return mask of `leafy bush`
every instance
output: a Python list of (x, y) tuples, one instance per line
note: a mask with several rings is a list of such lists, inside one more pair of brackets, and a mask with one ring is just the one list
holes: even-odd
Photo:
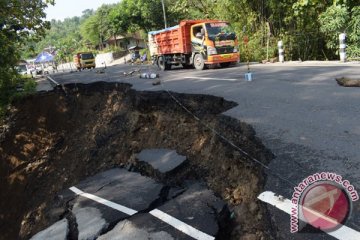
[(350, 60), (354, 59), (359, 60), (360, 58), (360, 46), (354, 45), (349, 45), (347, 48), (346, 53), (347, 51), (347, 58)]
[(349, 15), (347, 10), (346, 7), (334, 5), (332, 6), (331, 6), (324, 12), (319, 16), (320, 27), (320, 31), (325, 35), (327, 41), (326, 46), (330, 49), (336, 50), (338, 47), (339, 42), (338, 37), (340, 33), (344, 32), (347, 26), (347, 23), (349, 19)]
[[(38, 0), (26, 1), (26, 4), (19, 4), (19, 1), (12, 0), (2, 1), (1, 9), (2, 11), (0, 29), (0, 109), (0, 113), (4, 114), (6, 107), (17, 94), (17, 87), (21, 79), (14, 68), (20, 59), (20, 51), (23, 46), (31, 40), (39, 40), (45, 33), (45, 29), (49, 28), (49, 22), (44, 21), (45, 15), (44, 10), (49, 3), (53, 4), (53, 0)], [(33, 83), (28, 83), (27, 90), (31, 90), (33, 87)]]
[(0, 96), (0, 118), (5, 114), (7, 106), (11, 103), (31, 94), (33, 94), (36, 92), (36, 88), (37, 84), (31, 77), (32, 76), (24, 75), (20, 76), (15, 73), (14, 73), (13, 77), (10, 83), (5, 86), (7, 87), (4, 87), (0, 86), (1, 93)]
[(269, 47), (267, 50), (267, 37), (263, 32), (259, 31), (248, 37), (248, 42), (247, 46), (245, 45), (244, 40), (245, 34), (241, 34), (239, 35), (240, 59), (241, 62), (251, 61), (255, 61), (260, 62), (268, 57), (269, 59), (273, 58), (277, 56), (277, 43), (274, 37), (270, 37), (269, 40)]

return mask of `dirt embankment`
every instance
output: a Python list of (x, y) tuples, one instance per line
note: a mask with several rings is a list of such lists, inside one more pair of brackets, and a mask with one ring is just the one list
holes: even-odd
[[(261, 192), (264, 180), (263, 173), (260, 167), (254, 164), (177, 105), (166, 92), (139, 92), (132, 90), (130, 85), (111, 83), (96, 83), (87, 85), (67, 85), (62, 89), (58, 89), (52, 92), (29, 97), (14, 105), (6, 130), (0, 137), (0, 199), (0, 239), (25, 239), (37, 232), (49, 223), (57, 221), (54, 217), (62, 214), (52, 212), (50, 204), (58, 192), (75, 184), (86, 177), (116, 166), (124, 167), (132, 164), (135, 154), (146, 148), (166, 148), (175, 149), (180, 154), (187, 156), (190, 161), (186, 167), (164, 180), (168, 185), (181, 185), (182, 181), (189, 179), (204, 179), (211, 189), (228, 201), (232, 215), (232, 224), (223, 230), (228, 239), (272, 239), (269, 222), (264, 206), (256, 200), (256, 196)], [(235, 106), (233, 102), (228, 102), (221, 98), (202, 95), (173, 94), (186, 106), (210, 126), (214, 128), (253, 156), (266, 164), (273, 156), (267, 151), (256, 137), (251, 127), (234, 119), (219, 114)]]

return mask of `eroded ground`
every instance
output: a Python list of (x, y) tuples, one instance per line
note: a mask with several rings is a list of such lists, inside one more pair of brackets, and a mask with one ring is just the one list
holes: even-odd
[[(15, 104), (3, 128), (0, 145), (1, 164), (0, 169), (1, 190), (0, 215), (0, 225), (1, 239), (27, 239), (47, 226), (60, 220), (61, 212), (55, 214), (52, 210), (54, 200), (59, 192), (76, 184), (87, 177), (114, 167), (130, 169), (144, 174), (169, 187), (183, 187), (185, 181), (194, 180), (203, 180), (211, 190), (228, 203), (230, 217), (225, 227), (221, 222), (219, 239), (271, 239), (272, 234), (266, 209), (256, 198), (263, 188), (264, 175), (260, 166), (255, 164), (182, 109), (166, 92), (136, 92), (129, 84), (109, 83), (95, 83), (90, 85), (74, 84), (66, 85), (51, 92), (35, 95)], [(173, 95), (200, 118), (202, 122), (221, 133), (252, 156), (266, 164), (271, 160), (272, 156), (255, 136), (253, 129), (247, 124), (220, 114), (236, 105), (221, 98), (203, 95), (175, 94)], [(165, 148), (174, 149), (189, 160), (186, 166), (179, 169), (171, 175), (161, 176), (136, 165), (134, 161), (136, 154), (147, 148)]]

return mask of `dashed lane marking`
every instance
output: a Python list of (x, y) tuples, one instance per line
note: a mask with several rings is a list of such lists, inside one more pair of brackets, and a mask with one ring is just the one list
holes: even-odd
[(122, 212), (128, 215), (133, 215), (137, 213), (137, 211), (126, 207), (108, 200), (102, 198), (92, 194), (86, 193), (75, 187), (68, 188), (78, 195), (88, 198), (95, 201), (99, 203), (107, 206)]
[[(290, 215), (291, 213), (291, 209), (293, 205), (291, 201), (288, 199), (278, 196), (274, 193), (270, 191), (268, 191), (261, 193), (257, 198), (264, 202), (265, 202), (285, 212)], [(340, 240), (359, 240), (360, 238), (360, 232), (357, 231), (344, 225), (341, 226), (341, 227), (333, 231), (329, 232), (324, 232), (327, 234), (336, 238)], [(307, 221), (303, 218), (299, 218), (303, 221), (305, 222)]]
[(202, 232), (191, 226), (177, 219), (158, 209), (155, 209), (150, 212), (151, 216), (152, 215), (163, 221), (191, 237), (198, 240), (214, 240), (215, 238), (207, 234)]
[[(170, 225), (189, 236), (195, 239), (200, 240), (214, 240), (215, 238), (181, 221), (177, 219), (158, 209), (155, 209), (148, 213), (166, 223)], [(74, 187), (68, 188), (76, 194), (87, 198), (95, 201), (99, 203), (107, 206), (131, 216), (137, 213), (137, 211), (118, 204), (102, 198), (95, 195), (84, 192), (77, 188), (73, 186)]]

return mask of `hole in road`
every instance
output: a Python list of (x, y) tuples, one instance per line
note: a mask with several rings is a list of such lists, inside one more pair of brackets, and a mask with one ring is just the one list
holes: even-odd
[[(64, 210), (52, 204), (58, 192), (74, 185), (89, 176), (114, 167), (130, 168), (157, 180), (170, 187), (182, 187), (186, 181), (204, 181), (211, 190), (228, 203), (229, 217), (219, 219), (220, 231), (216, 239), (237, 239), (244, 237), (267, 238), (272, 233), (265, 207), (256, 198), (263, 188), (264, 174), (260, 167), (254, 164), (186, 112), (165, 92), (144, 92), (132, 90), (130, 84), (108, 83), (70, 84), (51, 92), (34, 95), (15, 103), (12, 107), (6, 122), (7, 126), (0, 136), (0, 177), (2, 188), (0, 192), (0, 231), (5, 239), (28, 238), (52, 223), (58, 221), (60, 216), (64, 216)], [(272, 155), (261, 143), (250, 126), (237, 120), (221, 114), (237, 104), (214, 96), (172, 93), (178, 99), (204, 122), (221, 133), (237, 145), (265, 164), (271, 160)], [(161, 148), (174, 149), (179, 154), (186, 156), (188, 162), (168, 174), (162, 175), (145, 165), (135, 163), (135, 157), (142, 149)]]

